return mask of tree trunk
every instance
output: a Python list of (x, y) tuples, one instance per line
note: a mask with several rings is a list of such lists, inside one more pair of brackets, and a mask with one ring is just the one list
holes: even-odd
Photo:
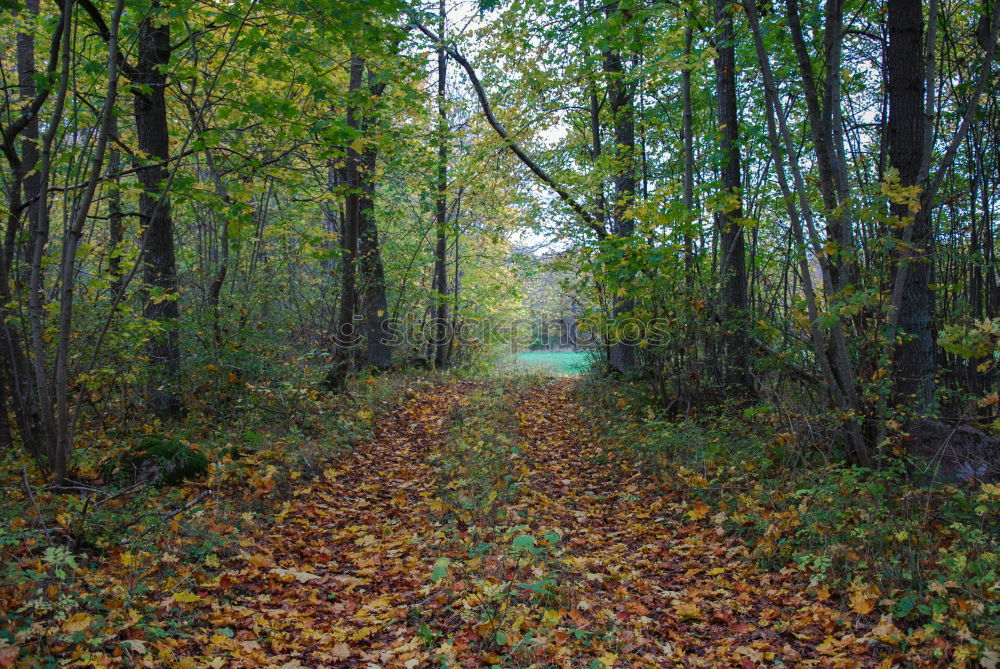
[[(447, 356), (448, 344), (447, 320), (448, 316), (447, 295), (448, 291), (447, 270), (447, 216), (448, 124), (446, 104), (447, 60), (443, 44), (437, 48), (438, 68), (437, 99), (439, 119), (438, 138), (438, 166), (436, 188), (436, 213), (435, 220), (436, 228), (434, 278), (433, 286), (435, 303), (434, 350), (434, 365), (439, 368), (445, 365)], [(446, 23), (446, 11), (445, 0), (439, 2), (440, 22), (440, 36), (444, 39)]]
[[(392, 346), (384, 270), (380, 252), (379, 238), (375, 213), (375, 186), (374, 179), (377, 162), (377, 152), (374, 141), (367, 142), (361, 160), (362, 172), (360, 176), (361, 188), (359, 203), (359, 231), (358, 236), (360, 267), (363, 278), (364, 335), (366, 342), (366, 363), (377, 370), (386, 370), (392, 366)], [(373, 118), (374, 111), (368, 107), (362, 126), (365, 136), (369, 137), (375, 125)], [(369, 105), (373, 104), (383, 87), (373, 85), (369, 82)]]
[[(39, 157), (38, 141), (39, 137), (39, 129), (38, 114), (33, 114), (21, 132), (22, 140), (20, 174), (23, 201), (26, 207), (27, 234), (23, 237), (28, 240), (33, 240), (39, 217), (40, 172), (36, 169)], [(22, 101), (29, 101), (34, 99), (36, 95), (35, 39), (33, 33), (17, 33), (18, 90)], [(30, 20), (37, 20), (40, 11), (39, 0), (25, 0), (25, 10), (33, 16)], [(22, 255), (24, 262), (22, 273), (22, 280), (27, 279), (27, 260), (30, 256), (30, 250), (25, 246)]]
[(718, 33), (716, 40), (717, 57), (715, 61), (717, 92), (717, 118), (720, 129), (720, 146), (722, 158), (720, 169), (723, 190), (731, 199), (717, 214), (720, 249), (720, 273), (722, 283), (720, 316), (723, 322), (725, 358), (724, 383), (749, 392), (754, 386), (749, 373), (747, 343), (747, 277), (745, 263), (745, 247), (742, 223), (741, 162), (739, 143), (733, 19), (728, 0), (716, 0), (715, 11)]
[[(119, 175), (121, 168), (121, 155), (116, 144), (108, 152), (107, 178), (109, 182), (108, 207), (109, 219), (109, 254), (108, 267), (111, 278), (111, 287), (113, 299), (120, 299), (123, 291), (123, 273), (121, 261), (121, 255), (123, 251), (124, 233), (123, 222), (124, 218), (119, 187)], [(112, 123), (110, 129), (111, 135), (114, 140), (118, 141), (118, 130), (116, 117), (112, 116)]]
[[(323, 386), (330, 391), (342, 388), (350, 369), (352, 350), (357, 342), (354, 321), (356, 306), (356, 285), (358, 238), (360, 227), (360, 209), (361, 192), (360, 171), (361, 155), (349, 143), (345, 150), (345, 162), (343, 182), (346, 187), (344, 224), (341, 233), (341, 294), (334, 340), (332, 365), (324, 379)], [(363, 78), (365, 60), (353, 54), (350, 61), (348, 100), (346, 125), (360, 134), (360, 112), (357, 99)]]
[[(611, 213), (613, 232), (623, 239), (632, 237), (635, 231), (635, 222), (631, 210), (636, 195), (635, 124), (634, 86), (626, 81), (624, 64), (620, 50), (611, 49), (604, 52), (604, 68), (607, 78), (609, 107), (613, 118), (615, 146), (615, 172), (613, 178), (615, 190), (615, 202)], [(634, 299), (630, 296), (631, 286), (619, 286), (612, 297), (615, 324), (609, 351), (609, 362), (614, 369), (623, 373), (631, 372), (635, 367), (635, 344), (629, 337), (628, 328), (622, 327), (621, 320), (631, 314), (634, 308)], [(618, 11), (618, 4), (615, 0), (606, 6), (606, 13), (609, 18)], [(623, 287), (627, 297), (618, 296)]]
[[(924, 19), (921, 0), (888, 0), (888, 47), (887, 51), (889, 114), (887, 132), (890, 166), (898, 170), (900, 186), (922, 186), (921, 169), (925, 159), (925, 78), (923, 44)], [(930, 287), (933, 270), (931, 255), (933, 244), (930, 210), (927, 206), (914, 213), (905, 203), (893, 203), (891, 214), (902, 219), (912, 218), (912, 230), (898, 323), (904, 339), (896, 348), (894, 357), (896, 364), (895, 389), (897, 402), (924, 412), (933, 410), (935, 402), (936, 349), (933, 330), (934, 295)]]
[(140, 217), (144, 226), (143, 265), (144, 318), (156, 325), (159, 331), (151, 335), (146, 347), (150, 368), (150, 408), (157, 417), (167, 419), (179, 416), (182, 410), (179, 384), (181, 355), (178, 338), (178, 282), (170, 201), (165, 189), (168, 173), (166, 162), (169, 158), (169, 134), (165, 93), (166, 81), (165, 69), (169, 62), (171, 53), (169, 25), (147, 16), (139, 26), (137, 67), (133, 79), (134, 107), (138, 144), (144, 160), (155, 161), (138, 171), (138, 179), (143, 189), (139, 204)]
[(693, 225), (694, 213), (694, 181), (693, 177), (694, 167), (693, 140), (693, 112), (691, 92), (691, 66), (693, 35), (692, 18), (690, 10), (685, 14), (688, 24), (685, 31), (685, 66), (682, 72), (682, 126), (684, 158), (683, 194), (684, 213), (686, 228), (684, 232), (684, 254), (685, 282), (689, 290), (694, 286), (694, 241), (692, 232), (688, 227)]
[(824, 7), (825, 19), (823, 45), (826, 56), (824, 63), (825, 71), (821, 103), (812, 63), (803, 34), (797, 0), (786, 0), (788, 24), (799, 69), (817, 164), (820, 188), (827, 222), (827, 239), (835, 260), (831, 266), (833, 285), (824, 286), (828, 295), (841, 290), (857, 278), (857, 270), (853, 254), (853, 238), (848, 208), (849, 190), (842, 161), (843, 139), (841, 129), (841, 68), (843, 5), (842, 0), (830, 0)]

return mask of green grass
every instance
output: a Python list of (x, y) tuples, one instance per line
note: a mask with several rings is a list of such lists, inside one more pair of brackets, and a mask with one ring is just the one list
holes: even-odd
[(579, 374), (585, 371), (589, 364), (588, 354), (584, 352), (564, 352), (533, 351), (519, 353), (515, 356), (514, 363), (517, 367), (542, 370), (560, 374)]

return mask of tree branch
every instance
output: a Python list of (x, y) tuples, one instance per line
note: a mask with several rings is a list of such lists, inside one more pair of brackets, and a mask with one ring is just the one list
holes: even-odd
[(420, 22), (415, 13), (411, 13), (411, 22), (423, 34), (436, 43), (440, 43), (449, 57), (460, 65), (466, 72), (473, 87), (485, 116), (489, 124), (520, 161), (563, 200), (601, 240), (607, 236), (607, 231), (594, 215), (586, 210), (580, 203), (575, 200), (565, 187), (560, 184), (540, 166), (529, 157), (496, 117), (482, 85), (474, 69), (467, 59), (453, 47), (443, 43), (439, 37)]

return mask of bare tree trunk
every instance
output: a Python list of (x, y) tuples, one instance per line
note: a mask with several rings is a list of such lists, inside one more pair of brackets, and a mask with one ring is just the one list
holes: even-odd
[[(924, 25), (922, 2), (918, 0), (888, 0), (888, 76), (889, 116), (887, 129), (890, 166), (898, 170), (900, 186), (921, 186), (921, 169), (924, 159), (924, 139), (926, 119), (924, 110), (925, 84), (923, 31)], [(899, 401), (915, 407), (920, 411), (930, 411), (934, 405), (936, 358), (932, 321), (934, 298), (930, 285), (933, 266), (930, 254), (933, 244), (930, 211), (923, 209), (914, 213), (906, 203), (892, 203), (891, 213), (901, 219), (912, 219), (911, 257), (903, 290), (898, 325), (905, 335), (895, 352), (897, 366), (896, 391)]]
[[(765, 87), (769, 141), (778, 182), (785, 201), (797, 250), (796, 256), (806, 299), (813, 351), (822, 373), (826, 388), (844, 418), (843, 424), (852, 461), (868, 467), (872, 464), (871, 452), (864, 438), (859, 420), (862, 412), (855, 384), (855, 375), (839, 319), (834, 319), (829, 327), (829, 342), (825, 337), (807, 254), (807, 248), (811, 248), (821, 267), (824, 282), (832, 282), (832, 261), (821, 252), (822, 242), (816, 228), (804, 178), (796, 160), (795, 145), (779, 100), (769, 59), (761, 33), (756, 6), (753, 0), (743, 2), (748, 19)], [(795, 192), (799, 202), (799, 210), (795, 207), (785, 174), (785, 165), (780, 149), (782, 143), (789, 160), (789, 167), (793, 176)], [(803, 220), (806, 228), (803, 232)]]
[(824, 5), (825, 20), (823, 43), (825, 55), (823, 89), (821, 103), (814, 74), (813, 66), (803, 34), (797, 0), (786, 0), (788, 24), (799, 69), (819, 175), (819, 184), (827, 221), (827, 239), (834, 251), (835, 262), (831, 266), (833, 285), (825, 286), (827, 294), (832, 294), (843, 289), (847, 284), (857, 279), (857, 269), (853, 254), (853, 238), (848, 206), (849, 190), (842, 159), (844, 149), (841, 125), (841, 68), (843, 5), (842, 0), (831, 0)]
[(6, 364), (0, 368), (0, 450), (5, 450), (12, 447), (12, 437), (11, 428), (8, 416), (8, 396), (6, 378), (7, 373)]
[(149, 406), (152, 412), (160, 418), (167, 419), (179, 416), (183, 408), (179, 389), (181, 356), (178, 338), (179, 307), (178, 282), (170, 199), (163, 186), (167, 178), (166, 162), (169, 158), (169, 133), (165, 92), (166, 82), (165, 69), (171, 57), (169, 24), (147, 16), (139, 26), (137, 67), (133, 79), (134, 108), (139, 151), (154, 162), (139, 170), (137, 176), (143, 190), (140, 196), (139, 209), (144, 231), (143, 271), (144, 317), (156, 325), (159, 331), (151, 336), (146, 347), (150, 368)]

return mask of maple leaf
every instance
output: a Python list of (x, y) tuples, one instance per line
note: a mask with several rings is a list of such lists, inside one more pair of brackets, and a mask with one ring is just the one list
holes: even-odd
[(850, 604), (853, 611), (859, 614), (864, 615), (870, 614), (875, 608), (879, 593), (878, 588), (872, 585), (862, 585), (858, 583), (854, 583), (851, 587), (849, 597)]
[(686, 514), (691, 521), (697, 521), (706, 517), (709, 512), (709, 506), (698, 500)]
[(145, 641), (138, 639), (129, 639), (122, 642), (122, 645), (139, 654), (143, 655), (148, 652)]
[(79, 632), (89, 628), (93, 619), (93, 617), (84, 613), (76, 613), (64, 622), (61, 627), (64, 632), (71, 633)]
[(700, 620), (703, 616), (703, 614), (695, 602), (685, 602), (674, 605), (675, 612), (681, 617), (681, 620)]
[(764, 661), (764, 654), (759, 650), (746, 646), (742, 646), (736, 649), (736, 652), (747, 657), (753, 662), (759, 664)]
[(872, 629), (872, 635), (880, 641), (894, 645), (898, 645), (899, 642), (905, 635), (895, 626), (892, 615), (887, 615), (882, 617), (878, 625)]
[(345, 660), (353, 655), (350, 646), (343, 642), (339, 642), (331, 648), (331, 654), (336, 658), (340, 660)]

